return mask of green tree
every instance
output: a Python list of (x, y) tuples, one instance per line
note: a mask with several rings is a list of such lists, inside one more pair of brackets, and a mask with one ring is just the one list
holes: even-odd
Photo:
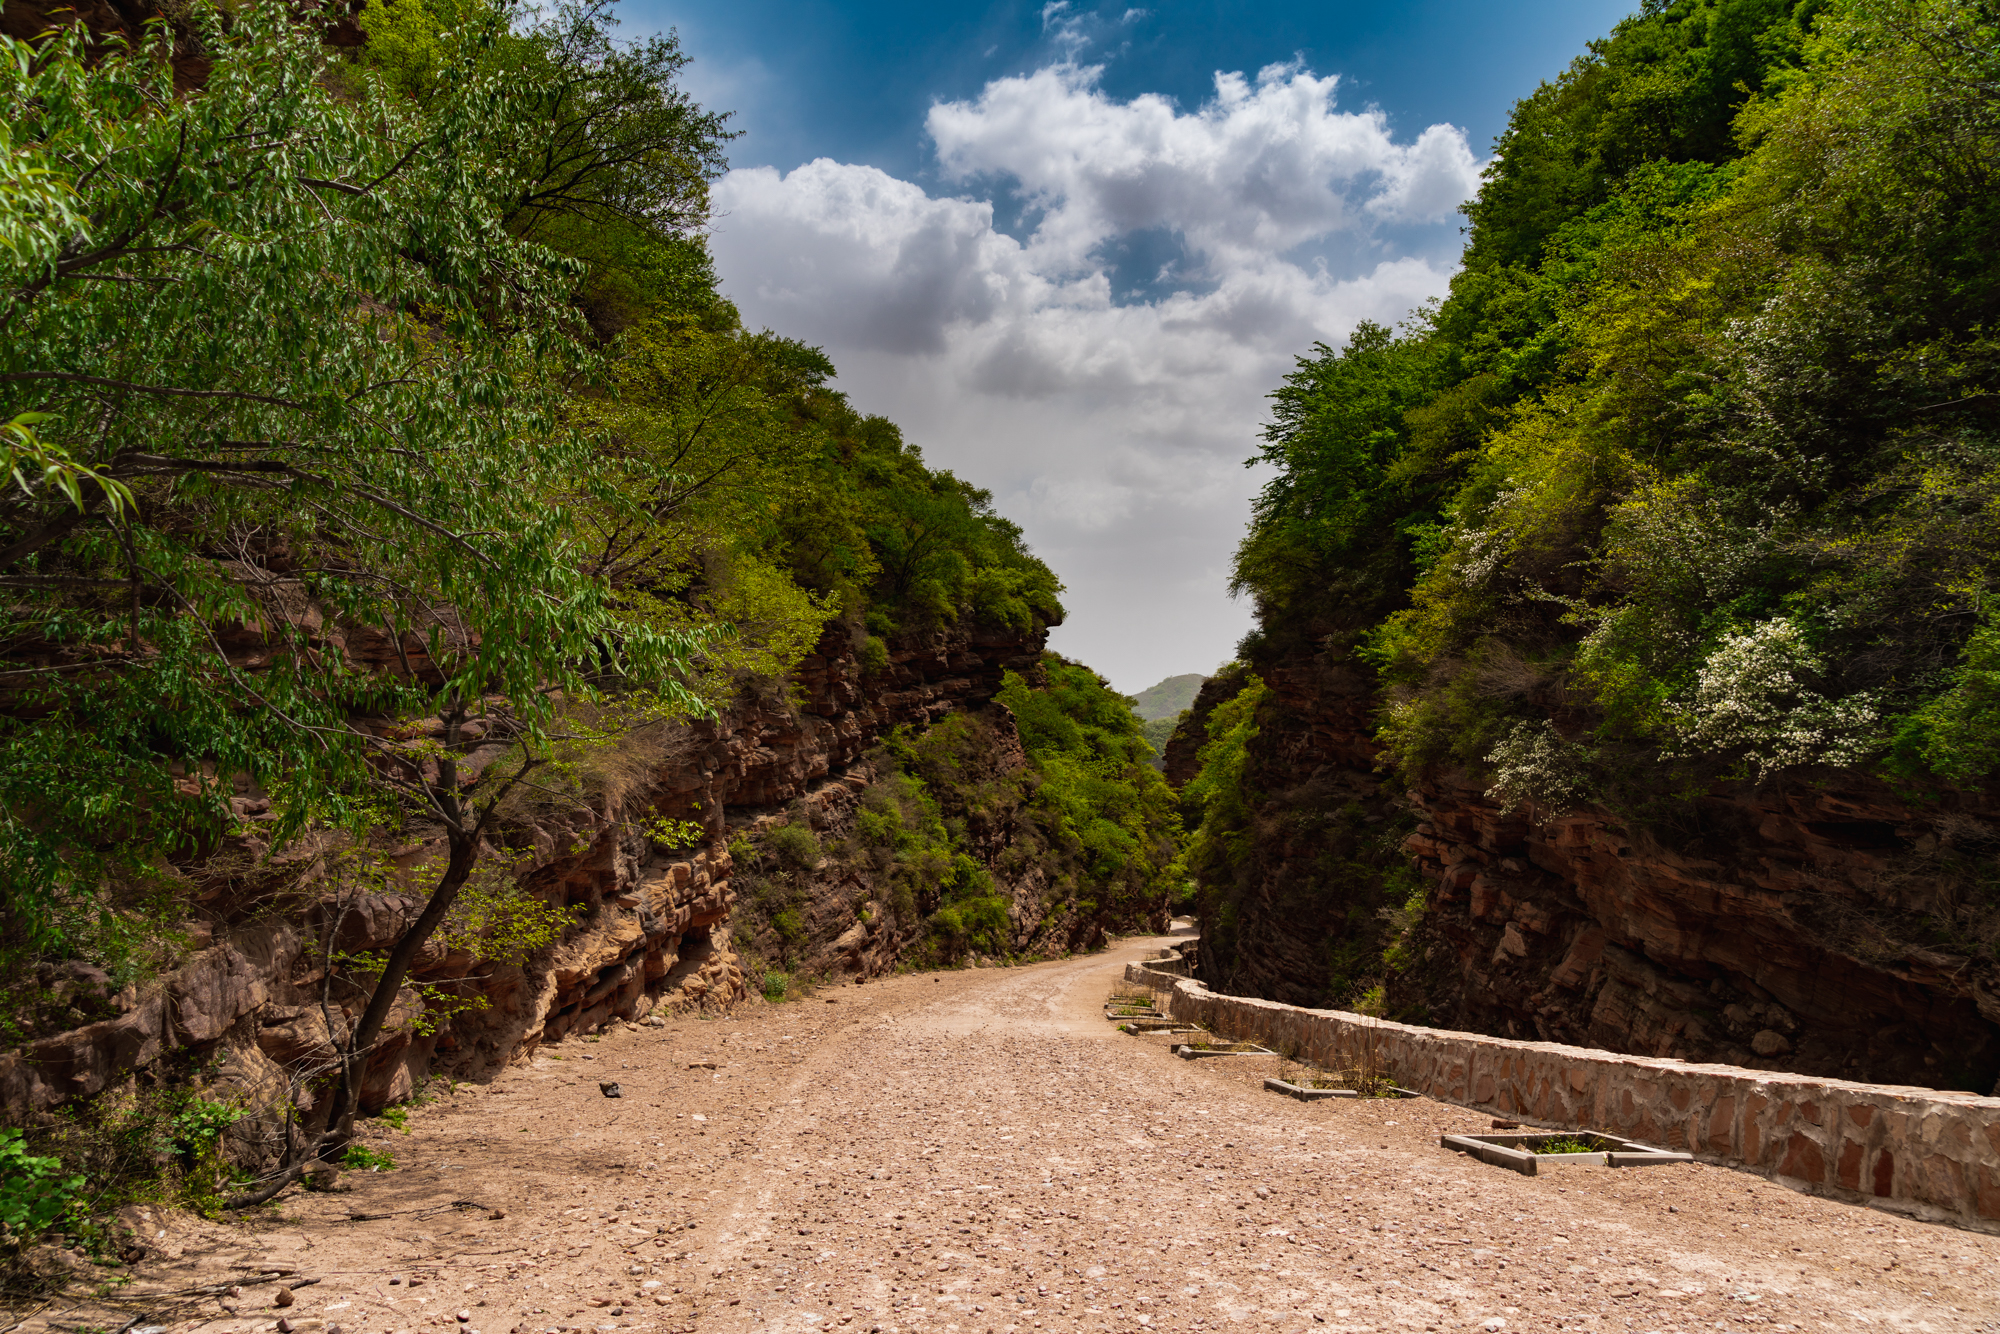
[[(574, 561), (565, 511), (541, 501), (598, 466), (588, 442), (562, 425), (563, 381), (590, 366), (568, 303), (574, 269), (509, 226), (508, 160), (546, 108), (508, 79), (462, 67), (428, 107), (344, 99), (326, 81), (327, 53), (283, 5), (253, 4), (230, 14), (198, 7), (187, 18), (212, 62), (199, 90), (176, 91), (170, 32), (155, 23), (140, 44), (92, 51), (80, 24), (5, 49), (0, 91), (12, 145), (6, 201), (0, 385), (13, 490), (0, 505), (0, 579), (14, 598), (0, 654), (1, 909), (10, 939), (38, 946), (116, 868), (205, 847), (233, 825), (230, 798), (239, 780), (271, 792), (279, 844), (314, 822), (365, 822), (386, 805), (442, 834), (447, 856), (424, 907), (393, 947), (348, 1042), (328, 1135), (338, 1138), (352, 1104), (355, 1063), (374, 1043), (409, 965), (471, 874), (506, 789), (530, 774), (561, 725), (562, 702), (602, 690), (653, 692), (655, 710), (696, 707), (678, 677), (703, 636), (639, 625), (618, 613), (606, 582)], [(409, 736), (388, 720), (435, 715), (435, 735)]]
[[(1983, 707), (1966, 659), (2000, 550), (1993, 498), (1995, 345), (2000, 276), (1990, 248), (2000, 151), (1995, 15), (1968, 0), (1802, 5), (1684, 2), (1647, 8), (1516, 109), (1471, 217), (1473, 238), (1449, 299), (1396, 335), (1365, 326), (1338, 353), (1322, 347), (1280, 388), (1261, 461), (1276, 465), (1238, 559), (1238, 581), (1295, 640), (1360, 630), (1364, 654), (1398, 693), (1383, 703), (1383, 737), (1410, 778), (1439, 763), (1482, 765), (1499, 740), (1566, 701), (1565, 748), (1582, 728), (1627, 796), (1725, 773), (1771, 772), (1770, 757), (1852, 761), (1887, 736), (1882, 711), (1912, 719), (1900, 755), (1933, 754), (1961, 775)], [(1695, 721), (1719, 700), (1757, 717), (1793, 716), (1803, 737), (1787, 741)], [(1753, 659), (1793, 680), (1790, 706), (1730, 694)]]

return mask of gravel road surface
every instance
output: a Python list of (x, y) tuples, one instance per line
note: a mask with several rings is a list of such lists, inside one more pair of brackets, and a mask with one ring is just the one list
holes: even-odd
[[(364, 1334), (731, 1331), (1006, 1334), (1084, 1330), (1357, 1334), (1385, 1330), (2000, 1330), (2000, 1239), (1798, 1194), (1751, 1175), (1699, 1165), (1617, 1170), (1573, 1167), (1527, 1179), (1438, 1148), (1439, 1133), (1490, 1128), (1490, 1118), (1429, 1100), (1344, 1100), (1307, 1105), (1261, 1090), (1277, 1058), (1174, 1059), (1165, 1039), (1121, 1035), (1101, 1015), (1129, 960), (1153, 953), (1162, 940), (1132, 940), (1099, 955), (1039, 965), (902, 976), (783, 1005), (745, 1004), (733, 1018), (683, 1018), (559, 1044), (481, 1088), (465, 1088), (410, 1112), (407, 1135), (381, 1129), (369, 1143), (395, 1156), (393, 1171), (346, 1173), (336, 1192), (290, 1197), (276, 1215), (229, 1226), (160, 1215), (162, 1251), (117, 1298), (137, 1327), (220, 1334)], [(28, 1328), (77, 1322), (52, 1309)], [(188, 1291), (233, 1280), (238, 1294)]]

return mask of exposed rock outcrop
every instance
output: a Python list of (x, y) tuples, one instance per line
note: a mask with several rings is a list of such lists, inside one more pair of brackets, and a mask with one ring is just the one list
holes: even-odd
[[(1323, 652), (1285, 659), (1260, 671), (1266, 689), (1243, 777), (1243, 798), (1250, 810), (1247, 827), (1215, 842), (1230, 851), (1228, 866), (1201, 866), (1198, 902), (1204, 945), (1199, 976), (1218, 990), (1305, 1005), (1350, 1004), (1356, 991), (1378, 978), (1380, 953), (1378, 911), (1387, 903), (1385, 882), (1402, 858), (1393, 845), (1404, 806), (1374, 771), (1369, 728), (1369, 679), (1349, 660)], [(1235, 694), (1242, 684), (1218, 675), (1170, 744), (1169, 763), (1186, 754), (1196, 727), (1205, 741), (1206, 714)], [(1190, 821), (1201, 813), (1183, 810)]]
[[(1134, 902), (1112, 884), (1083, 882), (1084, 849), (1051, 841), (1050, 813), (1034, 806), (1035, 775), (1010, 711), (995, 703), (906, 748), (900, 761), (885, 751), (870, 752), (877, 769), (866, 762), (811, 790), (780, 813), (760, 813), (740, 824), (741, 834), (763, 849), (753, 868), (738, 868), (743, 898), (734, 919), (738, 940), (750, 955), (790, 974), (838, 979), (878, 975), (902, 960), (980, 959), (983, 954), (1048, 957), (1102, 946), (1110, 930), (1166, 929), (1166, 899)], [(984, 890), (1004, 904), (1004, 915), (974, 941), (940, 934), (927, 943), (925, 921), (936, 927), (947, 881), (957, 879), (960, 852), (980, 867)], [(934, 804), (935, 835), (950, 827), (953, 851), (909, 837), (922, 822), (925, 804)]]
[[(655, 1008), (727, 1005), (745, 995), (743, 972), (731, 941), (732, 832), (799, 799), (835, 810), (871, 781), (862, 754), (899, 724), (920, 728), (991, 700), (1007, 670), (1032, 670), (1045, 637), (971, 627), (896, 646), (883, 671), (864, 674), (845, 627), (836, 626), (788, 682), (743, 700), (717, 719), (683, 724), (612, 755), (613, 773), (589, 809), (523, 810), (507, 837), (515, 879), (535, 896), (574, 915), (558, 942), (518, 966), (485, 963), (434, 944), (420, 957), (383, 1041), (369, 1057), (359, 1103), (368, 1112), (404, 1096), (431, 1070), (474, 1079), (538, 1046), (615, 1021), (639, 1021)], [(293, 1102), (309, 1116), (315, 1094), (303, 1074), (325, 1062), (329, 1030), (352, 1022), (364, 1001), (327, 978), (327, 955), (384, 951), (418, 909), (436, 847), (419, 841), (395, 855), (407, 891), (340, 895), (312, 883), (286, 883), (284, 860), (209, 892), (190, 933), (201, 948), (172, 973), (104, 1004), (114, 1017), (40, 1039), (0, 1058), (0, 1111), (16, 1120), (164, 1068), (208, 1064), (258, 1106)], [(814, 957), (839, 958), (846, 975), (874, 975), (895, 966), (901, 937), (854, 936), (852, 915), (812, 926)], [(648, 831), (647, 816), (698, 819), (705, 839), (695, 847), (663, 847)], [(238, 815), (254, 820), (266, 803), (253, 791), (238, 797)]]
[[(1985, 794), (1942, 792), (1914, 801), (1850, 773), (1803, 773), (1767, 790), (1726, 784), (1675, 807), (1680, 828), (1650, 827), (1591, 809), (1542, 822), (1503, 812), (1478, 781), (1459, 774), (1440, 775), (1406, 795), (1384, 787), (1369, 734), (1373, 684), (1343, 650), (1295, 651), (1262, 670), (1268, 687), (1249, 764), (1255, 827), (1229, 885), (1203, 885), (1203, 980), (1218, 989), (1298, 1004), (1354, 1003), (1365, 983), (1382, 981), (1389, 1015), (1453, 1029), (1823, 1076), (1988, 1093), (2000, 1076), (2000, 900), (1991, 889), (1993, 857), (2000, 851), (2000, 808)], [(1413, 867), (1425, 892), (1414, 926), (1404, 916), (1402, 866)], [(1380, 955), (1401, 931), (1408, 934), (1387, 965)], [(1408, 860), (1382, 855), (1385, 833)]]
[(1162, 769), (1167, 781), (1177, 789), (1185, 786), (1199, 771), (1199, 750), (1207, 739), (1207, 724), (1215, 709), (1239, 693), (1248, 677), (1239, 664), (1231, 664), (1203, 682), (1194, 701), (1169, 738), (1164, 752)]
[(1538, 824), (1506, 813), (1463, 780), (1427, 784), (1411, 797), (1426, 818), (1407, 842), (1421, 872), (1437, 883), (1421, 932), (1423, 961), (1391, 995), (1443, 1026), (1872, 1082), (1989, 1092), (2000, 1077), (2000, 970), (1990, 953), (1996, 915), (1978, 867), (2000, 846), (2000, 812), (1967, 793), (1919, 806), (1851, 774), (1760, 791), (1731, 786), (1689, 802), (1690, 832), (1653, 831), (1602, 812), (1582, 812)]

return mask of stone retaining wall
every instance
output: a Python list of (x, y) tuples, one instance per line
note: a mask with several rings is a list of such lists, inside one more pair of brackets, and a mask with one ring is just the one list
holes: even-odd
[(1699, 1065), (1550, 1043), (1517, 1041), (1375, 1020), (1365, 1016), (1212, 993), (1202, 983), (1173, 972), (1177, 958), (1127, 965), (1126, 980), (1169, 995), (1168, 1013), (1233, 1039), (1254, 1040), (1327, 1069), (1352, 1069), (1372, 1063), (1398, 1084), (1436, 1099), (1562, 1130), (1597, 1130), (1692, 1154), (1702, 1161), (1758, 1171), (1796, 1189), (2000, 1233), (2000, 1098), (1919, 1088), (1863, 1084), (1721, 1065)]

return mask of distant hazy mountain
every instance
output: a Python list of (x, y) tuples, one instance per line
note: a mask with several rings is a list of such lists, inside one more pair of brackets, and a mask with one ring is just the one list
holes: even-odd
[(1184, 709), (1192, 704), (1206, 677), (1200, 674), (1184, 674), (1167, 678), (1135, 696), (1137, 714), (1143, 720), (1173, 719)]

